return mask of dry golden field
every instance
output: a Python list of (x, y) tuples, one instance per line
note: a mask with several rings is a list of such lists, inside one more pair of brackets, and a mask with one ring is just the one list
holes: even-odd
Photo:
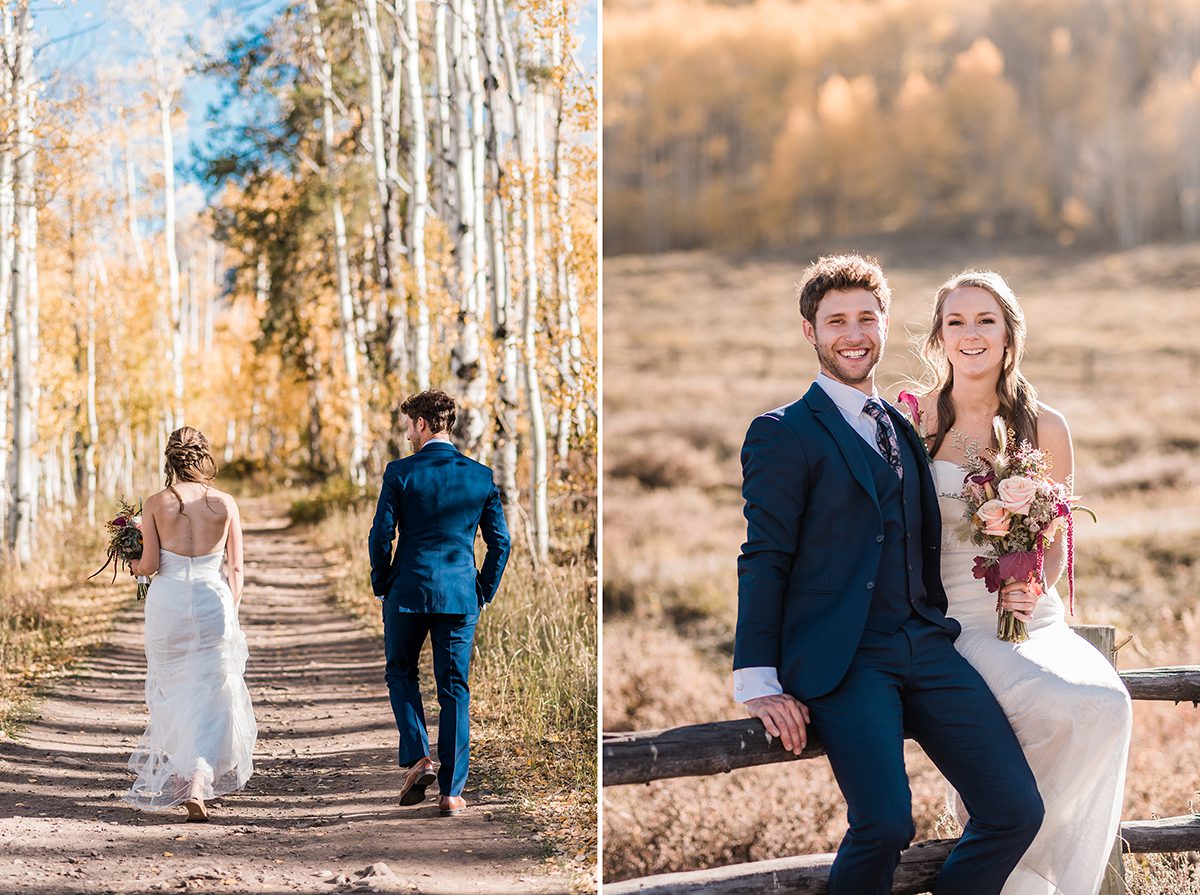
[[(1032, 245), (998, 246), (866, 239), (851, 245), (809, 245), (791, 252), (745, 258), (695, 252), (605, 260), (605, 428), (603, 720), (605, 730), (646, 729), (743, 716), (730, 695), (730, 665), (736, 608), (736, 559), (743, 536), (738, 451), (751, 417), (802, 395), (817, 370), (814, 354), (803, 338), (793, 287), (806, 263), (824, 251), (857, 249), (880, 257), (894, 291), (892, 331), (878, 384), (888, 398), (918, 369), (907, 336), (927, 323), (935, 289), (944, 278), (965, 266), (992, 267), (1004, 274), (1022, 298), (1030, 328), (1026, 371), (1047, 403), (1066, 414), (1075, 440), (1078, 491), (1101, 518), (1077, 528), (1077, 623), (1112, 624), (1135, 639), (1119, 653), (1121, 668), (1200, 663), (1200, 467), (1200, 245), (1153, 246), (1120, 253), (1069, 252)], [(604, 878), (610, 881), (655, 873), (835, 849), (844, 829), (844, 805), (825, 762), (817, 760), (604, 791)], [(1124, 818), (1182, 815), (1192, 810), (1200, 783), (1200, 710), (1186, 706), (1138, 702)], [(944, 783), (917, 746), (908, 744), (918, 840), (957, 831), (943, 816)], [(1131, 893), (1200, 893), (1190, 856), (1128, 862)]]

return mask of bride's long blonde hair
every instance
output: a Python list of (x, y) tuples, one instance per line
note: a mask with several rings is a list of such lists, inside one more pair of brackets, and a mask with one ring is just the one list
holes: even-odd
[(926, 372), (922, 385), (927, 394), (936, 395), (937, 426), (930, 449), (930, 456), (936, 455), (955, 421), (955, 411), (951, 395), (954, 378), (953, 368), (945, 352), (942, 329), (943, 310), (946, 299), (957, 289), (971, 287), (983, 289), (995, 298), (1000, 307), (1007, 334), (1002, 366), (996, 385), (996, 393), (999, 400), (999, 415), (1016, 436), (1016, 442), (1027, 441), (1036, 448), (1038, 407), (1036, 390), (1019, 369), (1024, 354), (1027, 329), (1024, 315), (1017, 297), (1001, 275), (995, 272), (971, 269), (957, 274), (946, 281), (937, 291), (930, 330), (920, 346), (920, 356)]

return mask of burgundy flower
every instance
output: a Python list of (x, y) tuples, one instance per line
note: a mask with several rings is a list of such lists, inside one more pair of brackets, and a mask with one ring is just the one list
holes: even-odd
[(116, 527), (123, 527), (127, 525), (127, 521), (124, 516), (115, 518), (111, 524)]
[(967, 481), (980, 486), (993, 482), (997, 478), (993, 469), (987, 469), (983, 472), (978, 474), (968, 476)]
[(1018, 551), (1001, 556), (997, 564), (998, 573), (1002, 579), (1011, 579), (1019, 581), (1026, 581), (1037, 572), (1037, 555), (1035, 551)]
[(999, 591), (1002, 581), (1000, 569), (997, 564), (987, 564), (984, 557), (976, 557), (973, 569), (973, 574), (976, 579), (982, 579), (989, 592), (994, 593)]

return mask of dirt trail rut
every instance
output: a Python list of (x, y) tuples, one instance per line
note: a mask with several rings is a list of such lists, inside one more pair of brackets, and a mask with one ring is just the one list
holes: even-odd
[[(546, 871), (539, 842), (495, 815), (512, 807), (502, 798), (468, 783), (468, 810), (454, 819), (438, 817), (435, 786), (423, 806), (399, 807), (395, 750), (396, 735), (382, 677), (382, 642), (330, 603), (322, 556), (264, 504), (248, 502), (246, 536), (246, 593), (240, 616), (251, 647), (247, 676), (259, 729), (254, 775), (244, 791), (213, 802), (210, 824), (183, 824), (182, 813), (139, 813), (119, 800), (132, 778), (124, 765), (146, 722), (141, 605), (121, 613), (108, 642), (36, 707), (40, 718), (23, 729), (16, 739), (0, 741), (0, 893), (137, 893), (165, 891), (259, 893), (374, 891), (438, 893), (551, 893), (568, 891), (568, 881)], [(436, 699), (426, 696), (433, 734)]]

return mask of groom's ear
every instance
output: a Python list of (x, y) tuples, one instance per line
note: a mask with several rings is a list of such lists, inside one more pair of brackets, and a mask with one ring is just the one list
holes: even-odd
[(807, 319), (802, 319), (802, 327), (806, 340), (812, 345), (816, 346), (816, 337), (814, 325)]

